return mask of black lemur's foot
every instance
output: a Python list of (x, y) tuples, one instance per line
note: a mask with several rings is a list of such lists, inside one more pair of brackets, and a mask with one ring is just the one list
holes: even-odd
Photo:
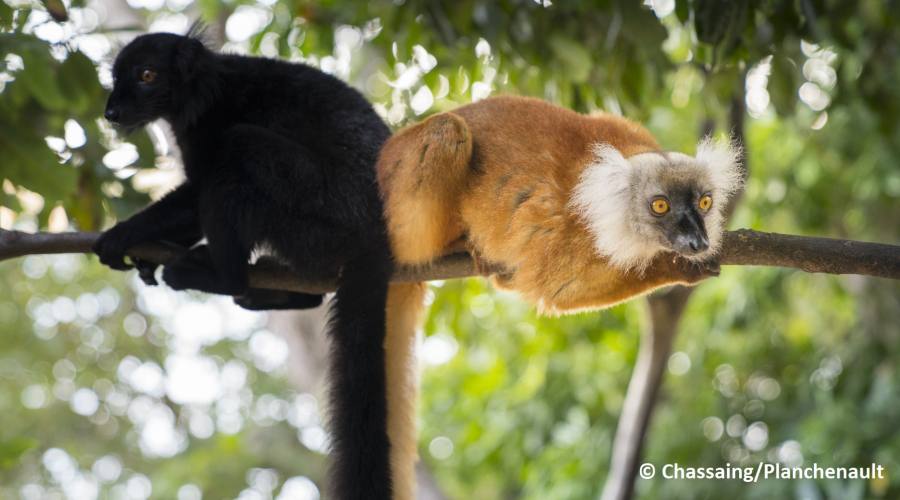
[(278, 290), (262, 289), (251, 288), (245, 294), (234, 297), (234, 302), (238, 305), (245, 309), (258, 311), (265, 310), (306, 309), (314, 308), (320, 306), (323, 301), (323, 295), (319, 294), (310, 294)]
[(191, 289), (210, 293), (234, 296), (234, 302), (245, 309), (257, 311), (268, 310), (308, 309), (320, 306), (323, 301), (323, 295), (277, 290), (253, 288), (240, 289), (226, 284), (214, 270), (208, 250), (204, 244), (189, 251), (185, 256), (173, 263), (164, 267), (162, 276), (167, 285), (176, 290)]
[(192, 249), (186, 254), (174, 262), (165, 266), (162, 275), (163, 279), (168, 286), (176, 290), (184, 290), (191, 289), (215, 294), (230, 295), (241, 295), (248, 290), (246, 283), (233, 283), (217, 272), (212, 263), (208, 249), (204, 244)]

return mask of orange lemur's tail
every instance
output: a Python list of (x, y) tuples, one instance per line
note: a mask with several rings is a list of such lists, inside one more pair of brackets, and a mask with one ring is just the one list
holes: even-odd
[(394, 283), (389, 286), (387, 303), (385, 349), (388, 408), (387, 415), (387, 425), (390, 444), (390, 454), (393, 500), (414, 500), (416, 496), (416, 483), (415, 466), (417, 459), (416, 408), (417, 384), (417, 372), (415, 360), (416, 332), (423, 309), (426, 287), (424, 283)]
[[(426, 265), (443, 254), (446, 246), (463, 235), (456, 207), (466, 184), (473, 151), (472, 137), (463, 119), (451, 113), (444, 113), (397, 132), (381, 151), (378, 163), (378, 179), (384, 200), (388, 230), (395, 259), (399, 265)], [(385, 341), (388, 408), (388, 434), (390, 441), (393, 500), (415, 500), (415, 465), (417, 458), (416, 411), (417, 376), (414, 355), (416, 332), (424, 305), (425, 283), (392, 283), (388, 291)]]
[(398, 263), (410, 265), (427, 264), (442, 254), (445, 247), (463, 234), (453, 208), (458, 205), (458, 199), (465, 186), (473, 152), (472, 137), (464, 120), (454, 113), (442, 113), (398, 132), (382, 149), (378, 163), (378, 179), (385, 201), (385, 210), (393, 252)]

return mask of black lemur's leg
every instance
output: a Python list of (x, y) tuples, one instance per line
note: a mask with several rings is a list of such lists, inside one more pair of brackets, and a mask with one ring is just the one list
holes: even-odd
[(217, 294), (238, 295), (245, 293), (248, 289), (247, 268), (253, 242), (241, 237), (238, 216), (246, 203), (241, 202), (245, 196), (238, 183), (221, 181), (211, 186), (204, 186), (200, 194), (199, 208), (200, 218), (200, 226), (207, 240), (207, 244), (192, 250), (185, 256), (164, 268), (163, 279), (172, 288), (177, 290), (195, 289)]
[[(309, 150), (262, 127), (247, 125), (230, 127), (223, 135), (215, 166), (215, 177), (199, 187), (198, 217), (201, 229), (207, 239), (208, 255), (214, 272), (206, 277), (200, 271), (181, 264), (166, 267), (163, 278), (175, 289), (192, 288), (238, 296), (249, 293), (247, 272), (250, 253), (256, 246), (290, 231), (293, 238), (302, 237), (303, 225), (298, 218), (292, 228), (290, 218), (297, 217), (297, 209), (316, 200), (313, 194), (321, 191), (321, 172)], [(263, 307), (265, 302), (310, 304), (314, 301), (308, 297), (289, 299), (272, 294), (258, 296), (258, 304), (249, 299), (246, 306)]]
[[(307, 309), (319, 307), (323, 302), (325, 294), (314, 294), (282, 290), (251, 288), (244, 295), (233, 297), (234, 303), (245, 309), (258, 311), (267, 310), (284, 310)], [(269, 260), (275, 261), (277, 265), (284, 265), (279, 259), (268, 256), (262, 256), (257, 260), (257, 264), (262, 264)]]
[(191, 289), (216, 294), (228, 294), (212, 262), (208, 245), (200, 245), (192, 249), (176, 261), (165, 266), (163, 272), (163, 279), (167, 285), (174, 289), (179, 290)]
[[(176, 289), (192, 289), (209, 293), (222, 294), (227, 294), (213, 265), (207, 244), (192, 248), (184, 257), (165, 267), (163, 277), (167, 284)], [(310, 294), (280, 290), (249, 288), (246, 293), (234, 297), (234, 302), (245, 309), (252, 310), (307, 309), (320, 306), (323, 301), (323, 294)]]
[[(165, 235), (160, 241), (172, 243), (180, 247), (187, 249), (191, 247), (203, 238), (203, 235), (198, 222), (192, 225), (181, 227)], [(155, 274), (158, 264), (148, 261), (135, 258), (131, 258), (135, 268), (138, 272), (141, 279), (145, 284), (153, 286), (158, 285)]]
[(197, 199), (198, 194), (193, 184), (185, 183), (130, 218), (117, 224), (102, 234), (94, 245), (93, 250), (99, 257), (101, 262), (115, 269), (123, 270), (129, 267), (123, 259), (130, 248), (141, 243), (164, 239), (173, 234), (180, 235), (189, 234), (198, 236)]

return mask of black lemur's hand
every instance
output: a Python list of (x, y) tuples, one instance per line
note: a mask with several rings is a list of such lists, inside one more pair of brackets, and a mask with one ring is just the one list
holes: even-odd
[(155, 286), (159, 284), (155, 276), (156, 269), (159, 267), (156, 263), (141, 259), (132, 258), (133, 265), (137, 271), (140, 278), (146, 285)]
[(148, 284), (156, 284), (154, 273), (157, 266), (149, 262), (133, 260), (134, 266), (126, 264), (124, 258), (130, 248), (143, 242), (166, 240), (183, 247), (189, 247), (202, 238), (202, 233), (197, 220), (196, 207), (196, 193), (192, 184), (184, 183), (166, 195), (161, 199), (130, 218), (117, 224), (102, 234), (93, 247), (93, 251), (99, 256), (102, 263), (114, 269), (124, 270), (137, 266), (141, 279)]
[(125, 262), (124, 258), (128, 250), (137, 243), (134, 233), (127, 221), (115, 225), (100, 236), (93, 246), (92, 249), (98, 256), (102, 263), (116, 270), (126, 270), (133, 267)]

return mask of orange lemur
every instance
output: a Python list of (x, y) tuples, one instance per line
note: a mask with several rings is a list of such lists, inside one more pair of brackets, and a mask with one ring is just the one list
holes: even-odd
[[(493, 277), (496, 285), (517, 291), (544, 313), (555, 314), (608, 307), (666, 285), (693, 284), (719, 272), (714, 256), (722, 240), (723, 210), (730, 195), (740, 187), (739, 150), (728, 142), (701, 141), (694, 156), (664, 151), (644, 127), (627, 119), (609, 115), (586, 116), (532, 98), (496, 97), (440, 114), (402, 130), (387, 141), (380, 154), (378, 172), (392, 249), (398, 264), (424, 266), (446, 253), (447, 248), (463, 240), (477, 261), (506, 270)], [(395, 499), (414, 499), (415, 434), (413, 410), (412, 341), (424, 289), (421, 284), (394, 284), (389, 294), (387, 343), (389, 416)]]

